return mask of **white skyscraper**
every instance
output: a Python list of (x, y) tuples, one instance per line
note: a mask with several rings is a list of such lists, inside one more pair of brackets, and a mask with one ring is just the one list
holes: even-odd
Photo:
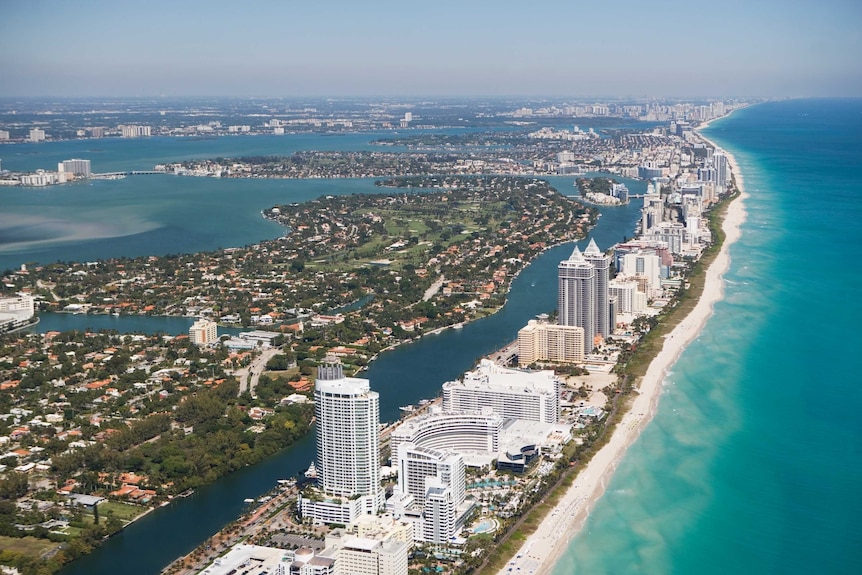
[(610, 324), (610, 319), (608, 297), (608, 291), (610, 267), (610, 258), (599, 249), (593, 238), (583, 254), (585, 260), (593, 265), (595, 269), (595, 288), (594, 292), (595, 302), (595, 332), (605, 338), (611, 337), (614, 328)]
[(412, 495), (417, 503), (424, 503), (427, 489), (425, 479), (432, 476), (451, 489), (454, 502), (456, 507), (462, 503), (466, 497), (465, 466), (462, 456), (453, 452), (418, 446), (410, 442), (398, 445), (399, 454), (398, 459), (398, 483), (401, 493)]
[[(626, 276), (646, 278), (647, 283), (650, 291), (655, 291), (661, 289), (661, 261), (659, 255), (652, 253), (630, 253), (624, 255), (621, 262), (621, 273)], [(653, 297), (653, 294), (648, 293), (648, 296)]]
[(713, 155), (712, 160), (716, 175), (715, 181), (719, 187), (719, 193), (723, 193), (729, 183), (728, 172), (729, 174), (727, 156), (721, 151), (717, 150)]
[(596, 331), (596, 311), (595, 307), (596, 275), (595, 267), (585, 259), (580, 250), (576, 247), (569, 259), (559, 263), (558, 270), (559, 287), (558, 294), (558, 323), (561, 325), (582, 327), (584, 331), (584, 353), (592, 353)]
[(414, 534), (418, 540), (435, 543), (446, 543), (460, 528), (464, 518), (460, 508), (466, 497), (465, 463), (462, 456), (452, 452), (420, 447), (410, 443), (402, 443), (399, 447), (399, 470), (398, 497), (409, 496), (416, 505), (422, 509), (421, 518)]
[(336, 361), (323, 363), (319, 368), (314, 392), (317, 433), (317, 449), (316, 466), (318, 487), (325, 496), (319, 501), (301, 500), (303, 515), (312, 516), (316, 521), (346, 523), (363, 513), (376, 513), (383, 505), (383, 492), (380, 487), (379, 394), (370, 390), (369, 380), (344, 376), (341, 364)]
[(458, 524), (457, 509), (451, 489), (434, 478), (427, 478), (427, 494), (423, 510), (422, 530), (417, 539), (431, 543), (444, 544), (455, 534), (459, 526)]
[(641, 230), (643, 234), (649, 233), (653, 228), (663, 221), (663, 201), (660, 192), (661, 185), (657, 182), (649, 182), (646, 193), (643, 198), (644, 202), (643, 204), (641, 224), (642, 228)]

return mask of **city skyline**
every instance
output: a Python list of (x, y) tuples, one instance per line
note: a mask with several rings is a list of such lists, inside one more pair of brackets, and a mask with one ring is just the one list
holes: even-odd
[(856, 27), (862, 16), (862, 7), (846, 0), (816, 3), (765, 1), (753, 6), (737, 0), (693, 10), (691, 5), (674, 0), (643, 5), (632, 0), (619, 1), (613, 8), (577, 3), (552, 3), (530, 10), (510, 2), (465, 5), (447, 1), (421, 6), (382, 2), (366, 5), (335, 1), (326, 4), (257, 2), (242, 11), (225, 2), (148, 3), (147, 8), (92, 0), (72, 4), (49, 0), (6, 5), (0, 29), (0, 67), (5, 75), (0, 97), (113, 96), (442, 96), (730, 96), (862, 96), (862, 65), (856, 56), (860, 44)]

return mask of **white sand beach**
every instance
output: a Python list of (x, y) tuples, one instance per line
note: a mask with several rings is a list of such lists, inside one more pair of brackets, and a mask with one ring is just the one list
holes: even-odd
[(665, 377), (686, 346), (695, 339), (713, 312), (713, 305), (723, 297), (723, 275), (730, 265), (729, 248), (740, 236), (740, 228), (746, 217), (744, 206), (745, 194), (741, 172), (734, 157), (725, 151), (741, 196), (729, 204), (723, 224), (726, 237), (719, 254), (707, 270), (704, 292), (693, 310), (666, 338), (662, 349), (651, 363), (639, 387), (631, 408), (618, 425), (609, 441), (580, 472), (574, 482), (552, 512), (548, 514), (533, 534), (527, 538), (517, 554), (500, 573), (518, 572), (522, 575), (544, 575), (550, 573), (571, 540), (583, 526), (590, 511), (604, 492), (612, 475), (628, 448), (636, 439), (655, 414)]

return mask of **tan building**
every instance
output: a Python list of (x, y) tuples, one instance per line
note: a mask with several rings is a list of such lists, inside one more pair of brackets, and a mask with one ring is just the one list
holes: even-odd
[(584, 360), (584, 329), (577, 326), (566, 326), (540, 322), (532, 319), (525, 328), (518, 331), (518, 354), (520, 366), (526, 366), (538, 361), (545, 361), (561, 363), (576, 363)]
[(361, 538), (351, 538), (343, 542), (337, 556), (335, 567), (335, 575), (406, 575), (408, 571), (408, 563), (409, 545), (402, 541), (392, 540), (383, 542)]
[(218, 340), (217, 331), (217, 325), (215, 322), (205, 319), (199, 319), (189, 328), (189, 336), (191, 343), (198, 345), (204, 345), (214, 343)]

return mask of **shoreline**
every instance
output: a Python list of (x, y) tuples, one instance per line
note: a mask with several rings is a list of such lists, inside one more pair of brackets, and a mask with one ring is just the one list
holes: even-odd
[[(722, 224), (725, 238), (719, 253), (706, 271), (706, 279), (703, 292), (694, 308), (666, 337), (661, 350), (651, 362), (645, 375), (639, 383), (636, 396), (627, 412), (616, 427), (610, 439), (578, 474), (552, 511), (546, 515), (534, 532), (527, 538), (516, 554), (499, 573), (506, 574), (511, 569), (532, 570), (535, 575), (549, 575), (568, 548), (571, 541), (584, 526), (591, 511), (604, 492), (622, 458), (656, 414), (665, 378), (689, 343), (696, 339), (713, 312), (714, 304), (724, 298), (724, 275), (730, 265), (729, 248), (739, 239), (746, 216), (744, 201), (748, 196), (745, 191), (742, 173), (736, 160), (730, 152), (725, 150), (740, 195), (728, 205)], [(708, 123), (697, 127), (698, 136), (718, 149), (719, 147), (700, 132)]]

